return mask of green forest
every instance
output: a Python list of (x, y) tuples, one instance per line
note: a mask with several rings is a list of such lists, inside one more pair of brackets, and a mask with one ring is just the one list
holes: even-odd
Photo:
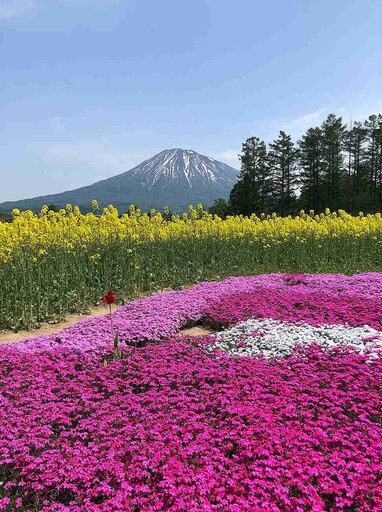
[(330, 113), (319, 127), (310, 127), (296, 143), (285, 131), (280, 131), (277, 138), (268, 144), (256, 136), (250, 137), (243, 144), (240, 156), (241, 168), (238, 180), (232, 190), (228, 201), (217, 199), (209, 211), (223, 217), (228, 214), (275, 213), (282, 215), (292, 214), (302, 209), (320, 212), (328, 208), (332, 210), (343, 209), (350, 213), (381, 211), (382, 205), (382, 114), (372, 115), (362, 122), (356, 121), (346, 125), (341, 117)]

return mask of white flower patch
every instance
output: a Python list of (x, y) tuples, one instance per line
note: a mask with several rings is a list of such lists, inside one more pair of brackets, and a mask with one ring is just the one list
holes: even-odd
[(359, 327), (352, 327), (340, 325), (326, 325), (317, 327), (304, 323), (290, 323), (269, 319), (256, 320), (252, 319), (241, 323), (230, 329), (218, 333), (211, 348), (217, 348), (236, 356), (251, 356), (262, 355), (268, 358), (289, 355), (295, 347), (310, 343), (315, 342), (325, 349), (343, 345), (354, 347), (360, 354), (371, 351), (376, 358), (378, 351), (382, 350), (382, 333), (366, 325)]

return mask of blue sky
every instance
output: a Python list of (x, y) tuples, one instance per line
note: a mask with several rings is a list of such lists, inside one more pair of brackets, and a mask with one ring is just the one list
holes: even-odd
[(76, 188), (125, 171), (163, 149), (178, 147), (196, 150), (239, 168), (237, 157), (244, 139), (254, 135), (270, 140), (283, 128), (296, 139), (310, 126), (319, 124), (331, 111), (348, 119), (362, 119), (373, 113), (382, 112), (382, 33), (381, 28), (382, 4), (380, 0), (23, 0), (0, 0), (0, 97), (2, 106), (0, 120), (0, 201), (18, 199)]

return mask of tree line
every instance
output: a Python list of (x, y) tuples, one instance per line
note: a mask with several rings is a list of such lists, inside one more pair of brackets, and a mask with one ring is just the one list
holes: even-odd
[(382, 114), (372, 115), (362, 122), (356, 122), (346, 125), (341, 118), (331, 113), (319, 127), (310, 127), (296, 144), (285, 131), (280, 131), (278, 137), (268, 145), (258, 137), (250, 137), (243, 143), (240, 158), (241, 168), (237, 183), (233, 187), (228, 201), (217, 199), (209, 211), (224, 217), (228, 214), (275, 213), (282, 215), (294, 214), (301, 209), (320, 212), (328, 208), (333, 211), (343, 209), (351, 213), (380, 211), (382, 207)]

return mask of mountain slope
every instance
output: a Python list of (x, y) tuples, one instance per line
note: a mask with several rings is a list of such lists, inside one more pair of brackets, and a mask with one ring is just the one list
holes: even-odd
[(61, 193), (17, 201), (10, 201), (0, 204), (0, 211), (9, 211), (14, 208), (38, 210), (45, 204), (53, 203), (59, 207), (63, 207), (68, 203), (79, 206), (84, 210), (89, 210), (91, 201), (96, 198), (101, 208), (113, 203), (120, 211), (126, 210), (131, 203), (135, 204), (143, 210), (147, 210), (151, 208), (162, 209), (164, 205), (168, 205), (173, 211), (185, 211), (189, 204), (203, 203), (207, 207), (218, 197), (227, 198), (237, 178), (238, 171), (223, 163), (190, 150), (185, 150), (177, 148), (163, 151), (133, 168), (121, 174), (78, 189)]

